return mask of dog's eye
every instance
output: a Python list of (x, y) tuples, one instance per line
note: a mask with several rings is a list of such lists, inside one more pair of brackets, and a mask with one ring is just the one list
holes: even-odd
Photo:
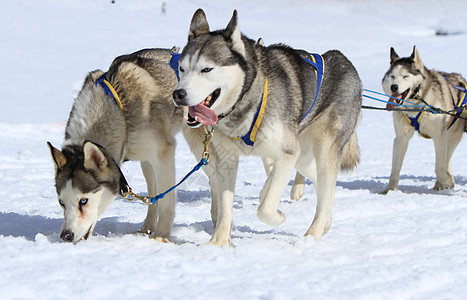
[(185, 71), (182, 67), (178, 68), (180, 69), (180, 72), (184, 72)]
[(391, 79), (395, 79), (395, 76), (393, 75), (390, 76)]
[(201, 70), (201, 73), (206, 73), (210, 72), (213, 68), (205, 68)]
[(410, 76), (407, 75), (403, 76), (403, 79), (408, 79), (409, 77)]
[(81, 199), (80, 199), (79, 203), (82, 207), (82, 205), (86, 205), (88, 201), (88, 199), (87, 198), (83, 198)]
[(65, 205), (64, 201), (60, 199), (58, 201), (61, 206), (64, 207)]

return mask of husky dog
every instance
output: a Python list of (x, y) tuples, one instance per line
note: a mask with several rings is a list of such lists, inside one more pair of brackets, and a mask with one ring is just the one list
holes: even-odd
[[(172, 99), (172, 93), (178, 82), (175, 71), (168, 65), (171, 55), (170, 49), (149, 49), (116, 58), (106, 74), (99, 69), (88, 74), (79, 94), (75, 100), (67, 123), (64, 142), (60, 151), (49, 144), (55, 167), (56, 190), (58, 195), (58, 200), (64, 211), (64, 220), (60, 237), (67, 242), (76, 242), (91, 235), (99, 216), (121, 191), (126, 191), (126, 184), (119, 167), (125, 159), (140, 161), (143, 173), (146, 180), (149, 196), (154, 196), (174, 185), (175, 177), (174, 153), (176, 144), (175, 135), (183, 127), (184, 121), (182, 112), (175, 109)], [(164, 199), (149, 207), (141, 232), (154, 234), (157, 240), (168, 242), (174, 217), (175, 193), (169, 193)]]
[[(181, 80), (173, 94), (175, 105), (188, 107), (188, 118), (187, 123), (188, 127), (213, 126), (214, 130), (213, 142), (216, 152), (217, 186), (211, 185), (211, 190), (217, 191), (219, 212), (215, 215), (216, 227), (210, 243), (219, 246), (228, 245), (230, 241), (232, 221), (232, 209), (239, 155), (255, 155), (272, 160), (271, 169), (259, 197), (258, 218), (266, 224), (279, 225), (285, 221), (285, 215), (278, 210), (280, 199), (294, 168), (313, 181), (317, 192), (317, 207), (314, 219), (306, 234), (318, 239), (329, 230), (331, 223), (331, 212), (338, 170), (352, 170), (360, 160), (356, 129), (361, 113), (362, 85), (357, 72), (349, 60), (336, 50), (327, 52), (321, 56), (325, 64), (324, 73), (303, 59), (296, 50), (281, 44), (265, 47), (241, 34), (238, 27), (236, 10), (225, 29), (211, 32), (203, 10), (199, 9), (195, 13), (191, 22), (187, 44), (181, 55), (179, 68)], [(317, 80), (322, 74), (322, 81)]]
[[(462, 111), (460, 108), (465, 100), (465, 94), (466, 80), (458, 73), (445, 73), (427, 69), (424, 65), (415, 46), (411, 56), (400, 58), (392, 47), (390, 51), (390, 67), (384, 76), (382, 83), (385, 94), (393, 95), (386, 107), (392, 108), (397, 105), (393, 103), (401, 104), (405, 101), (425, 105), (423, 101), (435, 107), (448, 111), (458, 110), (459, 116)], [(433, 189), (438, 190), (453, 188), (455, 184), (450, 165), (450, 159), (463, 134), (465, 127), (465, 120), (445, 114), (433, 114), (425, 112), (406, 112), (394, 111), (393, 118), (396, 135), (393, 147), (392, 169), (389, 184), (382, 193), (386, 194), (389, 190), (397, 190), (402, 163), (410, 140), (416, 130), (421, 136), (433, 139), (436, 156), (436, 164), (435, 171), (437, 179)]]

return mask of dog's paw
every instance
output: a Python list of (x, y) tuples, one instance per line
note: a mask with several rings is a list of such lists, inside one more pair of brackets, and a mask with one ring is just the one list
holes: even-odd
[(454, 182), (446, 184), (443, 184), (441, 183), (437, 180), (433, 188), (433, 190), (437, 190), (437, 191), (441, 190), (450, 189), (454, 188)]
[(273, 226), (278, 226), (282, 224), (285, 220), (286, 218), (284, 214), (279, 210), (277, 210), (273, 211), (264, 209), (264, 205), (260, 205), (258, 208), (257, 212), (257, 216), (259, 220), (266, 224)]
[(398, 189), (396, 188), (388, 188), (384, 189), (385, 190), (379, 192), (379, 194), (383, 195), (387, 195), (389, 192), (390, 191), (395, 191)]
[(219, 247), (228, 246), (230, 246), (230, 238), (226, 239), (219, 239), (214, 237), (208, 242), (204, 244), (207, 245), (211, 245)]
[(379, 192), (380, 195), (387, 195), (390, 190), (389, 189), (385, 189), (385, 190)]
[(294, 184), (292, 187), (290, 195), (290, 198), (293, 200), (300, 200), (304, 193), (304, 184)]
[(317, 240), (318, 240), (329, 231), (330, 227), (331, 227), (332, 221), (331, 217), (325, 217), (323, 221), (322, 217), (321, 220), (317, 219), (314, 220), (312, 224), (308, 230), (305, 234), (305, 236), (312, 236)]
[(168, 238), (164, 237), (162, 237), (158, 236), (160, 237), (153, 236), (155, 237), (150, 237), (153, 239), (159, 242), (164, 243), (170, 243), (170, 240)]

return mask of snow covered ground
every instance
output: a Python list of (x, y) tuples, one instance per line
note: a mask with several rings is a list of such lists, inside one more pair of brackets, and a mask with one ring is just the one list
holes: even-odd
[[(55, 195), (52, 164), (46, 141), (61, 145), (65, 125), (72, 102), (87, 72), (98, 68), (106, 70), (115, 56), (148, 47), (184, 46), (191, 16), (198, 7), (204, 8), (212, 29), (225, 28), (233, 9), (238, 9), (240, 30), (251, 38), (262, 37), (267, 44), (281, 42), (313, 52), (340, 49), (355, 64), (366, 88), (381, 91), (380, 81), (389, 64), (389, 48), (393, 45), (401, 56), (408, 56), (416, 44), (426, 67), (467, 74), (465, 55), (467, 24), (465, 14), (467, 2), (460, 0), (315, 1), (233, 0), (215, 2), (179, 0), (166, 1), (167, 13), (161, 14), (162, 1), (100, 1), (0, 0), (0, 93), (1, 99), (0, 136), (0, 294), (2, 299), (370, 299), (467, 299), (467, 174), (465, 141), (461, 141), (452, 159), (456, 185), (455, 190), (438, 192), (431, 190), (435, 182), (433, 143), (417, 136), (412, 139), (401, 173), (400, 191), (379, 195), (389, 180), (394, 133), (391, 113), (365, 110), (359, 130), (362, 164), (351, 174), (343, 174), (338, 179), (331, 231), (319, 241), (302, 237), (313, 218), (316, 194), (312, 185), (308, 183), (303, 200), (296, 202), (289, 200), (290, 185), (282, 196), (281, 208), (288, 218), (279, 228), (265, 225), (255, 218), (259, 192), (265, 179), (260, 159), (251, 157), (242, 157), (233, 212), (232, 246), (221, 248), (203, 245), (214, 231), (209, 214), (210, 201), (207, 180), (202, 172), (193, 176), (179, 189), (172, 243), (163, 244), (132, 233), (142, 225), (146, 210), (145, 205), (118, 199), (104, 212), (92, 238), (75, 245), (61, 242), (59, 232), (63, 216)], [(183, 176), (196, 162), (180, 136), (177, 152), (177, 178)], [(145, 192), (145, 185), (138, 163), (130, 162), (122, 167), (127, 179), (136, 191)], [(378, 105), (365, 99), (366, 105)]]

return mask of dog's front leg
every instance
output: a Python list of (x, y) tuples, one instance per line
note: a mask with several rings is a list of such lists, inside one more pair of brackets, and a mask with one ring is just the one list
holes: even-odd
[(272, 171), (274, 165), (274, 161), (271, 158), (267, 157), (263, 157), (262, 160), (264, 169), (265, 169), (266, 176), (269, 176)]
[[(215, 228), (217, 223), (218, 205), (217, 185), (216, 162), (216, 152), (215, 147), (212, 143), (209, 148), (210, 153), (210, 157), (209, 164), (203, 167), (203, 170), (208, 177), (210, 186), (211, 198), (211, 218)], [(185, 128), (182, 132), (189, 146), (191, 151), (195, 156), (198, 161), (204, 151), (203, 144), (199, 142), (205, 139), (205, 134), (204, 129), (202, 127), (194, 129)]]
[[(164, 150), (158, 154), (156, 161), (152, 163), (155, 171), (156, 179), (156, 190), (157, 194), (164, 192), (175, 185), (175, 144), (173, 145), (167, 145)], [(158, 200), (156, 204), (158, 207), (158, 213), (157, 226), (154, 238), (159, 241), (165, 242), (169, 242), (169, 240), (173, 223), (175, 214), (176, 192), (172, 191), (165, 195), (165, 197)]]
[(257, 211), (257, 216), (259, 220), (266, 224), (276, 226), (282, 224), (285, 220), (285, 215), (278, 209), (281, 197), (282, 194), (286, 187), (298, 156), (297, 153), (290, 154), (288, 153), (283, 153), (280, 158), (274, 161), (273, 168), (266, 181), (260, 194), (260, 204)]
[[(156, 196), (156, 184), (155, 173), (153, 168), (150, 162), (146, 161), (141, 161), (140, 163), (142, 170), (144, 176), (146, 181), (148, 191), (148, 195), (152, 196)], [(157, 205), (149, 205), (146, 217), (140, 232), (146, 234), (150, 235), (156, 231), (157, 221)]]
[(211, 196), (211, 218), (215, 229), (217, 222), (217, 217), (219, 209), (218, 206), (219, 199), (218, 192), (218, 182), (217, 184), (218, 178), (216, 172), (216, 162), (215, 155), (213, 155), (213, 147), (211, 147), (211, 157), (209, 161), (209, 164), (203, 167), (204, 172), (208, 176), (210, 188)]
[(406, 133), (397, 133), (396, 131), (396, 136), (394, 140), (393, 146), (392, 165), (391, 173), (389, 183), (386, 189), (380, 193), (386, 195), (390, 190), (397, 190), (400, 177), (400, 173), (402, 165), (408, 146), (409, 140), (413, 135), (414, 131), (413, 129)]
[(231, 153), (225, 153), (222, 156), (216, 155), (217, 187), (211, 186), (211, 190), (217, 189), (218, 202), (217, 223), (215, 227), (215, 231), (211, 239), (207, 244), (215, 245), (220, 247), (230, 244), (232, 221), (232, 210), (238, 166), (239, 158), (237, 154)]

